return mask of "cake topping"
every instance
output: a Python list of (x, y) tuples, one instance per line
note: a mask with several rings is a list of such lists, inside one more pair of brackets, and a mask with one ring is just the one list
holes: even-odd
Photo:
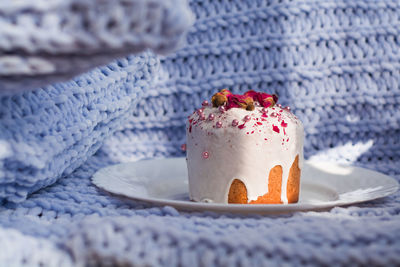
[(223, 106), (228, 100), (227, 96), (220, 92), (217, 93), (213, 95), (211, 100), (214, 108), (215, 107)]
[(277, 95), (271, 95), (266, 93), (258, 92), (252, 90), (248, 91), (242, 95), (238, 94), (232, 94), (228, 89), (224, 89), (218, 92), (213, 95), (211, 100), (213, 107), (225, 107), (227, 111), (232, 108), (240, 108), (245, 109), (250, 111), (254, 110), (256, 105), (259, 105), (266, 108), (274, 106), (278, 99)]
[[(282, 132), (283, 135), (286, 135), (291, 123), (291, 119), (294, 115), (290, 112), (290, 108), (276, 103), (277, 99), (276, 95), (271, 95), (264, 93), (251, 90), (241, 95), (232, 93), (228, 90), (224, 89), (214, 95), (212, 99), (212, 104), (206, 100), (202, 102), (202, 107), (196, 110), (188, 119), (188, 133), (192, 132), (193, 126), (197, 129), (206, 130), (208, 135), (214, 134), (212, 129), (216, 130), (218, 135), (230, 132), (233, 127), (239, 130), (246, 129), (245, 133), (251, 134), (255, 133), (270, 132), (272, 128), (274, 134)], [(223, 104), (219, 106), (218, 99), (224, 99)], [(219, 131), (225, 127), (228, 131)], [(250, 109), (255, 109), (252, 111), (247, 111)]]
[(184, 151), (186, 151), (186, 144), (182, 144), (181, 146), (181, 150)]
[(208, 159), (209, 157), (209, 152), (205, 151), (202, 153), (202, 157), (205, 159)]
[(238, 95), (230, 94), (232, 95), (228, 95), (227, 109), (234, 108), (240, 108), (245, 109), (250, 111), (254, 110), (255, 107), (253, 98), (249, 96), (242, 95)]

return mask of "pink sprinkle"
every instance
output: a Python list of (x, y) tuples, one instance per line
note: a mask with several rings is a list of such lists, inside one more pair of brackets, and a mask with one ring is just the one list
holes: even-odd
[(184, 151), (186, 151), (186, 144), (182, 144), (181, 146), (181, 150)]
[(203, 112), (204, 110), (200, 108), (200, 109), (197, 110), (197, 112), (199, 115), (203, 114)]
[(247, 114), (244, 118), (245, 123), (246, 122), (251, 120), (251, 117), (248, 115)]
[(214, 114), (210, 113), (208, 117), (209, 122), (210, 121), (214, 120), (215, 116)]
[(226, 109), (224, 106), (220, 106), (219, 109), (220, 112), (223, 113), (227, 110)]
[(205, 99), (202, 103), (202, 106), (208, 106), (209, 104), (210, 103), (206, 100)]
[(278, 115), (274, 112), (269, 115), (272, 117), (276, 117)]
[(202, 155), (204, 159), (208, 159), (209, 157), (209, 153), (206, 151), (205, 150), (202, 154)]
[(232, 126), (236, 127), (239, 123), (240, 122), (236, 119), (235, 118), (232, 122)]
[(273, 131), (274, 131), (278, 133), (280, 132), (280, 130), (277, 126), (273, 125)]
[(238, 128), (241, 129), (245, 128), (245, 124), (244, 123), (240, 125), (239, 124)]
[(219, 120), (216, 124), (217, 129), (218, 128), (221, 128), (222, 126), (222, 122), (220, 121)]
[(288, 106), (284, 108), (286, 109), (286, 110), (290, 112), (291, 110), (292, 109)]

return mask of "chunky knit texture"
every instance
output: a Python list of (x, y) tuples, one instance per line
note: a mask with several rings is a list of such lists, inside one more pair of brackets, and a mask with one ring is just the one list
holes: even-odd
[(183, 35), (191, 25), (193, 19), (186, 0), (115, 0), (111, 1), (97, 0), (41, 0), (35, 1), (21, 0), (17, 2), (1, 1), (0, 6), (0, 94), (30, 89), (57, 81), (69, 79), (77, 74), (107, 63), (113, 59), (133, 52), (137, 53), (149, 48), (159, 53), (169, 52), (177, 47), (183, 39)]
[(4, 96), (0, 98), (0, 154), (0, 163), (2, 167), (0, 174), (0, 200), (19, 202), (25, 199), (28, 194), (55, 182), (58, 178), (71, 172), (79, 166), (99, 148), (106, 137), (111, 135), (124, 121), (145, 89), (149, 88), (157, 69), (159, 62), (153, 55), (147, 53), (140, 56), (130, 57), (119, 60), (105, 67), (100, 68), (69, 82), (11, 96)]
[[(218, 89), (228, 87), (237, 93), (250, 89), (278, 92), (282, 105), (290, 105), (295, 114), (302, 119), (306, 133), (305, 156), (358, 165), (388, 174), (400, 181), (400, 119), (398, 111), (400, 107), (400, 42), (398, 35), (400, 28), (400, 3), (396, 1), (320, 1), (316, 0), (292, 1), (233, 0), (209, 1), (193, 0), (190, 5), (197, 19), (187, 38), (187, 45), (174, 54), (161, 58), (160, 68), (153, 77), (154, 87), (145, 91), (137, 106), (129, 111), (131, 115), (128, 123), (106, 141), (100, 150), (80, 167), (56, 183), (33, 194), (25, 201), (19, 204), (7, 203), (0, 208), (0, 225), (5, 229), (14, 229), (21, 233), (14, 240), (36, 238), (31, 247), (53, 259), (69, 258), (77, 265), (89, 264), (98, 265), (202, 266), (233, 265), (249, 266), (280, 265), (336, 266), (367, 265), (391, 266), (400, 264), (400, 192), (383, 199), (348, 207), (339, 207), (323, 212), (304, 212), (279, 216), (239, 216), (208, 213), (182, 213), (170, 207), (154, 207), (148, 204), (123, 200), (109, 195), (90, 184), (90, 176), (100, 168), (116, 162), (144, 158), (183, 155), (178, 146), (184, 142), (184, 125), (187, 115)], [(6, 259), (8, 264), (24, 265), (26, 254), (15, 252), (15, 256)], [(6, 244), (13, 244), (10, 236), (0, 233)], [(0, 149), (0, 158), (8, 157), (9, 152)], [(118, 77), (124, 73), (116, 70), (112, 73)], [(38, 245), (45, 241), (56, 245)]]

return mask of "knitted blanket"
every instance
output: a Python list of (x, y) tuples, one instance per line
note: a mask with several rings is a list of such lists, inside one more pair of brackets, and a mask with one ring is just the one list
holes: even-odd
[[(8, 266), (58, 265), (73, 266), (225, 266), (229, 265), (248, 266), (282, 265), (333, 266), (364, 265), (393, 266), (400, 264), (400, 192), (382, 199), (347, 207), (338, 207), (322, 212), (302, 212), (277, 216), (242, 216), (226, 214), (180, 212), (171, 207), (158, 207), (139, 202), (123, 200), (101, 191), (91, 184), (90, 177), (100, 168), (116, 162), (183, 155), (179, 148), (185, 141), (184, 126), (187, 115), (217, 89), (227, 87), (237, 93), (251, 89), (277, 92), (283, 105), (289, 105), (303, 122), (306, 134), (305, 157), (328, 160), (361, 166), (388, 174), (400, 181), (400, 113), (400, 42), (398, 38), (400, 29), (400, 2), (387, 0), (323, 1), (314, 0), (290, 1), (271, 1), (233, 0), (209, 1), (191, 0), (190, 7), (197, 18), (187, 37), (187, 45), (171, 55), (157, 57), (159, 61), (149, 74), (148, 79), (138, 79), (132, 85), (143, 84), (130, 107), (118, 101), (119, 91), (99, 95), (98, 103), (106, 102), (120, 112), (113, 120), (96, 123), (105, 126), (91, 129), (87, 135), (100, 137), (88, 139), (85, 144), (94, 148), (85, 154), (73, 141), (64, 150), (65, 157), (78, 158), (81, 164), (60, 164), (70, 171), (58, 173), (59, 180), (53, 180), (40, 190), (13, 201), (16, 187), (7, 185), (8, 200), (0, 207), (0, 235), (1, 239), (0, 262)], [(13, 135), (0, 137), (0, 174), (7, 166), (8, 172), (0, 181), (12, 177), (19, 181), (17, 173), (11, 176), (12, 169), (4, 159), (13, 158), (12, 152), (27, 151), (7, 142)], [(31, 99), (39, 92), (50, 92), (46, 88), (22, 94), (2, 97), (1, 103), (13, 102), (22, 109), (7, 109), (14, 116), (33, 110), (34, 99), (22, 105), (21, 98)], [(127, 60), (125, 69), (110, 67), (108, 72), (118, 79), (127, 75), (138, 75), (135, 58), (148, 62), (154, 55), (147, 54)], [(74, 104), (91, 102), (84, 91), (102, 88), (95, 79), (89, 87), (83, 86), (81, 96), (74, 102), (66, 95), (65, 102)], [(49, 125), (47, 130), (29, 143), (32, 152), (37, 152), (53, 128)], [(33, 126), (19, 126), (15, 123), (12, 127), (28, 133), (14, 140), (24, 142)], [(77, 90), (77, 83), (62, 83), (66, 90)], [(1, 133), (11, 131), (1, 119)], [(52, 166), (51, 156), (46, 156), (46, 166)], [(65, 112), (65, 121), (74, 116)], [(92, 77), (97, 70), (81, 77)], [(81, 117), (92, 121), (83, 111)], [(92, 110), (104, 110), (101, 104)], [(0, 118), (6, 110), (2, 104)], [(33, 111), (29, 119), (38, 117)], [(61, 137), (67, 133), (60, 127)], [(1, 149), (7, 146), (14, 149)]]
[(159, 53), (165, 53), (175, 49), (182, 41), (183, 34), (192, 23), (192, 16), (185, 0), (115, 0), (111, 1), (97, 0), (39, 0), (35, 1), (19, 0), (18, 2), (1, 1), (0, 9), (0, 93), (14, 93), (18, 91), (26, 90), (71, 78), (94, 67), (108, 63), (113, 59), (132, 53), (137, 53), (149, 48)]

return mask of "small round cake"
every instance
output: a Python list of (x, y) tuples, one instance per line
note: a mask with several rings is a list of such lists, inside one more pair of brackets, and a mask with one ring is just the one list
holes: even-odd
[(203, 202), (249, 204), (268, 204), (295, 203), (299, 200), (300, 178), (303, 161), (303, 147), (304, 131), (301, 121), (291, 112), (289, 107), (283, 107), (275, 102), (279, 99), (274, 95), (253, 91), (249, 91), (242, 95), (233, 94), (228, 90), (224, 89), (214, 95), (210, 102), (204, 101), (201, 107), (189, 116), (186, 129), (187, 139), (186, 149), (189, 180), (189, 191), (191, 200)]

